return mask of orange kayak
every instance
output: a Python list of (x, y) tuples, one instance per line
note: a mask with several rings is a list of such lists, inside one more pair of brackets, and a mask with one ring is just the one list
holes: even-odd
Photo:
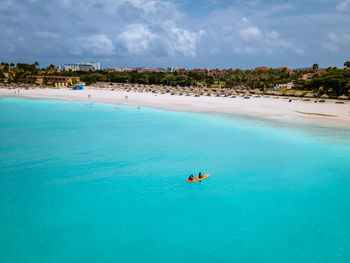
[(187, 179), (186, 182), (195, 182), (204, 180), (210, 176), (210, 174), (205, 174), (207, 175), (202, 175), (202, 178), (197, 177), (193, 177), (193, 180), (191, 180)]

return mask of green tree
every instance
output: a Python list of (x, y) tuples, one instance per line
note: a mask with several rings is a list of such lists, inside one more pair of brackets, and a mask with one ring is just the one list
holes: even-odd
[(312, 65), (312, 69), (315, 70), (317, 70), (319, 67), (320, 66), (316, 63)]
[(344, 64), (345, 67), (350, 67), (350, 61), (346, 61)]

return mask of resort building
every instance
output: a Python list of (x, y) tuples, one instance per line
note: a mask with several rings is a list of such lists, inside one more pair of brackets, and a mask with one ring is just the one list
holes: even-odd
[(79, 65), (77, 64), (65, 64), (63, 67), (64, 70), (66, 71), (70, 70), (75, 71), (79, 71), (80, 69)]
[(313, 78), (314, 74), (312, 73), (306, 73), (308, 74), (304, 74), (302, 77), (302, 80), (306, 81), (307, 80), (311, 80)]
[(63, 67), (61, 66), (55, 66), (55, 70), (59, 72), (63, 70)]
[(278, 84), (275, 86), (274, 90), (285, 89), (291, 89), (296, 85), (292, 82), (288, 82), (290, 83)]
[(85, 63), (81, 63), (69, 64), (65, 64), (63, 67), (63, 68), (66, 72), (68, 70), (77, 71), (85, 71), (96, 70), (100, 70), (101, 68), (101, 66), (99, 62), (87, 62)]
[(94, 70), (100, 70), (101, 68), (101, 64), (98, 62), (85, 62), (80, 64), (83, 64), (92, 66)]
[(115, 72), (130, 72), (135, 70), (134, 68), (126, 67), (112, 67), (114, 68), (109, 68), (108, 71)]
[(27, 77), (28, 82), (33, 83), (40, 85), (45, 85), (43, 84), (51, 85), (55, 85), (55, 87), (67, 87), (75, 83), (79, 83), (80, 82), (80, 78), (79, 77), (65, 76), (55, 76), (37, 75), (32, 75)]

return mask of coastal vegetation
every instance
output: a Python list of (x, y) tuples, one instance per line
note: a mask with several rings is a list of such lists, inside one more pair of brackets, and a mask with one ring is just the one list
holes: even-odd
[(59, 76), (68, 76), (79, 77), (81, 81), (89, 85), (99, 82), (104, 82), (147, 85), (155, 85), (206, 88), (216, 89), (221, 88), (231, 89), (243, 88), (252, 91), (260, 90), (265, 93), (270, 90), (274, 91), (278, 91), (282, 94), (286, 94), (286, 89), (290, 90), (299, 91), (300, 96), (311, 94), (318, 97), (323, 95), (333, 98), (350, 95), (350, 61), (345, 61), (343, 70), (332, 66), (326, 69), (319, 69), (319, 65), (315, 63), (310, 68), (293, 70), (283, 67), (277, 69), (273, 69), (262, 67), (251, 70), (232, 69), (226, 70), (187, 70), (168, 72), (139, 72), (135, 70), (130, 72), (117, 72), (108, 70), (84, 71), (58, 71), (55, 66), (51, 64), (47, 67), (41, 67), (37, 61), (32, 64), (22, 63), (8, 63), (2, 62), (0, 66), (0, 82), (11, 83), (30, 83), (28, 76), (36, 75)]
[(349, 95), (350, 89), (350, 70), (346, 70), (335, 68), (328, 68), (323, 72), (315, 74), (311, 80), (305, 82), (301, 87), (306, 90), (310, 90), (321, 95), (326, 94), (331, 97), (336, 97), (342, 95)]
[(267, 88), (273, 88), (277, 84), (288, 83), (301, 77), (302, 71), (295, 72), (289, 71), (285, 68), (281, 69), (256, 70), (242, 70), (238, 69), (234, 70), (229, 70), (221, 79), (226, 82), (226, 87), (233, 87), (239, 85), (247, 85), (252, 88), (258, 88), (262, 89)]
[(78, 76), (83, 82), (87, 83), (87, 85), (98, 82), (107, 82), (143, 84), (147, 84), (151, 85), (156, 84), (160, 85), (181, 86), (202, 85), (206, 86), (210, 85), (214, 83), (214, 78), (209, 76), (191, 73), (184, 75), (179, 74), (176, 72), (169, 73), (161, 72), (151, 72), (141, 73), (136, 71), (128, 72), (111, 72), (104, 70), (96, 70), (98, 71), (91, 72), (73, 71), (75, 72), (65, 71), (56, 73), (57, 75), (70, 76)]

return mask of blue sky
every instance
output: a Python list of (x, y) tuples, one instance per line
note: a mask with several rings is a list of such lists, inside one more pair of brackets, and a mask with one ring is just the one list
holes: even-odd
[(297, 1), (255, 0), (166, 0), (0, 0), (0, 60), (10, 62), (30, 62), (37, 61), (42, 65), (71, 63), (89, 61), (100, 61), (103, 67), (114, 66), (142, 66), (163, 67), (170, 66), (190, 68), (198, 67), (205, 68), (250, 68), (258, 66), (266, 66), (270, 67), (287, 66), (292, 68), (310, 66), (314, 63), (319, 63), (321, 67), (336, 66), (341, 67), (346, 60), (350, 60), (350, 0), (301, 0)]

